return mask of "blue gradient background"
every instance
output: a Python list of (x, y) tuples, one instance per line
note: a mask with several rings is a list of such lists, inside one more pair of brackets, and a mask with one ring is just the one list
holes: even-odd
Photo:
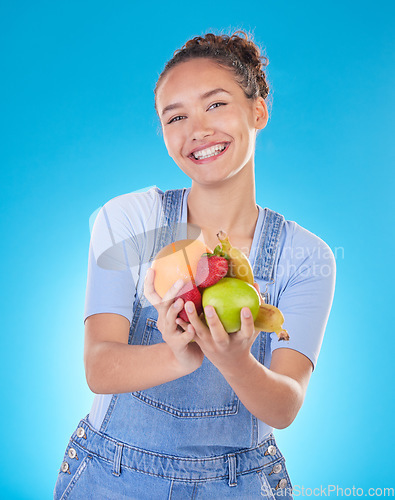
[(277, 210), (323, 238), (336, 254), (338, 275), (336, 293), (321, 353), (302, 409), (290, 428), (275, 432), (294, 486), (309, 488), (331, 485), (366, 488), (394, 486), (393, 464), (394, 460), (394, 337), (392, 324), (394, 169), (393, 115), (394, 111), (394, 39), (391, 33), (394, 2), (287, 2), (267, 3), (259, 1), (218, 3), (202, 0), (197, 3), (70, 1), (3, 2), (0, 11), (1, 71), (1, 280), (2, 333), (1, 397), (2, 450), (0, 468), (0, 497), (8, 499), (50, 499), (67, 442), (80, 418), (88, 413), (94, 396), (86, 384), (83, 363), (83, 314), (91, 214), (112, 197), (153, 185), (166, 189), (191, 185), (168, 156), (160, 134), (153, 103), (153, 88), (164, 63), (188, 38), (213, 30), (250, 30), (269, 56), (268, 76), (274, 96), (270, 123), (258, 138), (256, 158), (258, 204)]

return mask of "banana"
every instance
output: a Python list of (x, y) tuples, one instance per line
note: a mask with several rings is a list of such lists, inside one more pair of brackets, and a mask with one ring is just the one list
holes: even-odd
[(252, 268), (250, 262), (248, 258), (241, 250), (237, 248), (232, 246), (227, 235), (224, 231), (219, 231), (217, 236), (222, 246), (222, 251), (228, 255), (229, 259), (229, 270), (226, 276), (240, 279), (252, 285), (254, 284), (254, 277)]
[(284, 322), (283, 315), (280, 310), (276, 307), (272, 305), (261, 302), (258, 314), (254, 322), (255, 327), (261, 331), (270, 332), (275, 332), (280, 340), (289, 340), (289, 335), (287, 330), (281, 328)]
[[(242, 250), (232, 246), (227, 235), (224, 231), (219, 231), (217, 236), (222, 246), (220, 250), (229, 257), (229, 268), (227, 276), (240, 279), (254, 286), (254, 277), (252, 268), (249, 260)], [(289, 340), (289, 336), (288, 331), (282, 328), (284, 321), (283, 315), (279, 309), (273, 305), (267, 304), (263, 301), (260, 293), (260, 306), (258, 314), (254, 322), (255, 327), (261, 331), (270, 332), (275, 332), (280, 340)]]

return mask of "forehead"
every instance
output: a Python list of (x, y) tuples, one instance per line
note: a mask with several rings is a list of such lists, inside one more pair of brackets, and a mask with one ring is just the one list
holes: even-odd
[(219, 65), (215, 62), (209, 59), (201, 58), (197, 58), (184, 62), (180, 63), (168, 71), (159, 86), (157, 93), (157, 102), (158, 108), (164, 107), (171, 101), (194, 96), (203, 94), (208, 91), (220, 87), (231, 92), (242, 91), (234, 78), (232, 70)]

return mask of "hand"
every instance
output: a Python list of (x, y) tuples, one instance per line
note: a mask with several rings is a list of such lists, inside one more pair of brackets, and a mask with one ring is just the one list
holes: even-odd
[(147, 272), (144, 284), (144, 293), (146, 297), (158, 312), (157, 327), (161, 333), (164, 340), (172, 351), (176, 361), (182, 370), (184, 375), (192, 372), (201, 366), (204, 355), (197, 343), (191, 342), (195, 337), (195, 333), (187, 329), (188, 324), (181, 319), (176, 317), (184, 306), (184, 301), (179, 297), (175, 302), (174, 300), (184, 284), (182, 280), (177, 281), (166, 293), (163, 298), (158, 295), (154, 287), (154, 279), (155, 271), (150, 268)]
[(255, 328), (253, 318), (250, 310), (247, 306), (241, 309), (241, 329), (237, 332), (229, 334), (226, 332), (213, 306), (206, 306), (205, 311), (207, 326), (201, 321), (197, 313), (193, 302), (188, 301), (185, 305), (187, 314), (191, 324), (187, 326), (187, 330), (190, 334), (195, 333), (195, 341), (200, 347), (205, 356), (218, 368), (225, 377), (234, 375), (237, 370), (242, 370), (251, 356), (251, 347), (260, 332)]

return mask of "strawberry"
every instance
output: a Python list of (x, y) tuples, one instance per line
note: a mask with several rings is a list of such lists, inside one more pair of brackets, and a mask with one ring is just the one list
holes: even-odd
[[(202, 298), (200, 292), (194, 283), (188, 281), (181, 289), (176, 298), (183, 298), (184, 302), (191, 301), (194, 303), (198, 316), (203, 312), (202, 303)], [(181, 319), (189, 323), (189, 319), (184, 306), (178, 315)]]
[(220, 246), (216, 246), (213, 253), (204, 253), (198, 262), (196, 274), (196, 285), (200, 288), (205, 288), (213, 285), (226, 276), (229, 266), (229, 258), (227, 254), (223, 252)]

